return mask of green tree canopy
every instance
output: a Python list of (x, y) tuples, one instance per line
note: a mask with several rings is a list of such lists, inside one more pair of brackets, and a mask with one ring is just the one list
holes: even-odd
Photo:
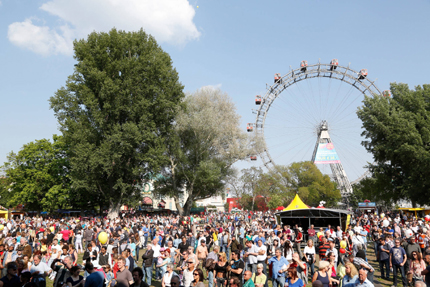
[[(207, 198), (224, 192), (226, 178), (231, 174), (233, 162), (246, 158), (249, 153), (247, 149), (249, 143), (247, 135), (240, 127), (240, 117), (236, 112), (236, 108), (231, 98), (220, 90), (209, 87), (205, 87), (198, 90), (185, 98), (183, 107), (178, 114), (174, 131), (167, 140), (168, 152), (168, 159), (162, 169), (163, 178), (156, 183), (156, 192), (162, 195), (175, 197), (176, 205), (181, 214), (188, 214), (194, 201)], [(185, 200), (184, 206), (179, 205), (181, 196)]]
[(335, 207), (341, 199), (340, 191), (337, 188), (336, 184), (332, 181), (328, 175), (323, 175), (316, 165), (309, 161), (297, 162), (287, 166), (276, 166), (274, 170), (269, 172), (263, 179), (270, 185), (269, 192), (275, 195), (272, 203), (268, 202), (271, 208), (282, 205), (286, 206), (294, 197), (296, 192), (306, 204), (312, 206), (318, 206), (320, 201), (326, 201), (326, 206)]
[(370, 168), (373, 173), (374, 183), (377, 187), (374, 191), (378, 197), (395, 202), (401, 199), (409, 199), (414, 204), (430, 204), (430, 199), (427, 195), (430, 185), (430, 85), (417, 86), (413, 91), (406, 84), (391, 83), (392, 98), (377, 95), (365, 98), (363, 106), (358, 111), (358, 115), (363, 123), (365, 140), (363, 142), (364, 147), (373, 154), (375, 162)]
[(62, 137), (54, 135), (52, 144), (47, 138), (26, 144), (18, 153), (11, 152), (8, 156), (8, 161), (1, 167), (6, 174), (2, 181), (2, 186), (0, 190), (1, 198), (8, 198), (7, 207), (14, 207), (20, 204), (24, 204), (27, 210), (44, 210), (51, 211), (60, 208), (65, 208), (70, 206), (70, 181), (68, 177), (69, 165), (66, 153), (66, 146)]
[(136, 199), (139, 195), (137, 184), (153, 170), (157, 170), (164, 156), (165, 148), (165, 137), (172, 125), (177, 108), (183, 97), (183, 89), (169, 55), (160, 48), (152, 36), (147, 35), (143, 30), (136, 32), (126, 32), (113, 29), (108, 33), (91, 33), (88, 38), (74, 42), (74, 57), (78, 62), (75, 66), (74, 72), (68, 79), (65, 86), (58, 90), (50, 100), (51, 107), (55, 112), (65, 139), (69, 147), (69, 156), (71, 168), (70, 178), (74, 187), (87, 193), (92, 197), (100, 195), (108, 202), (111, 217), (116, 216), (121, 205)]

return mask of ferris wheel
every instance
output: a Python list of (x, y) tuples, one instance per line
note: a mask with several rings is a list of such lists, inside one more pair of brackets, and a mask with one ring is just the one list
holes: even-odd
[(361, 121), (357, 115), (357, 110), (362, 104), (365, 95), (372, 97), (376, 95), (391, 96), (390, 90), (381, 92), (369, 78), (367, 69), (354, 70), (347, 66), (340, 66), (337, 59), (333, 59), (330, 63), (326, 64), (319, 63), (310, 65), (307, 61), (302, 61), (299, 68), (291, 70), (283, 76), (277, 72), (274, 77), (274, 83), (266, 86), (265, 96), (257, 95), (254, 103), (259, 107), (253, 111), (256, 115), (255, 123), (247, 123), (247, 131), (255, 133), (262, 142), (262, 148), (259, 154), (250, 156), (251, 161), (261, 160), (262, 164), (272, 170), (276, 170), (276, 165), (289, 165), (294, 162), (312, 160), (322, 172), (331, 176), (337, 183), (343, 195), (352, 192), (351, 184), (360, 180), (368, 174), (367, 164), (373, 162), (373, 156), (367, 152), (361, 143), (364, 139), (361, 135), (363, 131)]

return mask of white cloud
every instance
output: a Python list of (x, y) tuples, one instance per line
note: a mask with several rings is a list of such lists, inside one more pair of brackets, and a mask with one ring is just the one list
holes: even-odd
[(115, 27), (120, 30), (136, 31), (142, 28), (148, 33), (154, 36), (159, 43), (168, 43), (180, 46), (199, 37), (200, 33), (193, 22), (195, 11), (187, 0), (76, 0), (72, 1), (66, 0), (52, 0), (43, 4), (40, 9), (60, 19), (61, 25), (54, 27), (34, 25), (32, 19), (27, 19), (23, 22), (16, 22), (9, 25), (8, 38), (14, 44), (20, 47), (25, 48), (42, 55), (59, 54), (72, 55), (72, 42), (74, 38), (84, 38), (93, 31), (102, 31), (106, 32)]

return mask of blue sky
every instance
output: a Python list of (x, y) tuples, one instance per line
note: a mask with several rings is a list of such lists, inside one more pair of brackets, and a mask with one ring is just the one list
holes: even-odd
[[(243, 128), (256, 119), (251, 112), (256, 94), (265, 94), (265, 83), (272, 83), (274, 73), (287, 74), (290, 65), (296, 69), (303, 59), (311, 63), (328, 62), (333, 58), (338, 58), (341, 65), (351, 64), (352, 69), (368, 68), (370, 79), (377, 79), (376, 84), (381, 90), (388, 89), (390, 82), (403, 82), (413, 86), (429, 83), (428, 70), (430, 63), (429, 13), (430, 0), (403, 1), (395, 0), (348, 1), (310, 0), (247, 1), (237, 0), (67, 0), (0, 0), (0, 98), (0, 122), (2, 129), (0, 140), (0, 163), (6, 162), (6, 155), (11, 151), (18, 151), (24, 144), (36, 139), (51, 138), (53, 133), (58, 133), (56, 120), (49, 106), (48, 100), (65, 82), (75, 63), (71, 54), (71, 40), (75, 37), (83, 37), (92, 30), (106, 31), (114, 26), (119, 29), (134, 30), (142, 27), (155, 36), (164, 50), (169, 53), (187, 92), (191, 92), (203, 86), (210, 85), (218, 86), (233, 98), (242, 117)], [(238, 167), (248, 167), (251, 163), (243, 162)]]

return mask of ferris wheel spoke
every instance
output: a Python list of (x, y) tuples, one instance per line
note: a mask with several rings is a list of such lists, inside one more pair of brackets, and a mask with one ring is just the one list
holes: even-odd
[(335, 119), (342, 115), (348, 107), (349, 107), (359, 98), (364, 96), (362, 95), (358, 95), (356, 98), (343, 108), (343, 110), (341, 110), (338, 114), (337, 112), (337, 117), (335, 117)]
[[(310, 100), (310, 103), (308, 100), (307, 94), (302, 91), (301, 87), (301, 83), (298, 83), (296, 84), (298, 89), (301, 94), (301, 98), (303, 98), (305, 100), (308, 107), (314, 106), (314, 101)], [(315, 117), (315, 113), (310, 113), (314, 120), (317, 122), (317, 119)]]
[[(277, 96), (287, 105), (291, 105), (302, 117), (305, 116), (307, 117), (305, 118), (313, 118), (315, 122), (316, 121), (315, 117), (312, 112), (296, 105), (293, 100), (291, 100), (289, 103), (288, 100), (281, 96)], [(294, 97), (298, 97), (295, 94), (293, 95), (289, 95), (291, 96), (290, 99), (293, 99)], [(309, 121), (311, 124), (313, 123)], [(288, 94), (288, 89), (287, 92)]]
[[(326, 70), (332, 64), (322, 64), (318, 63), (293, 70), (284, 76), (267, 90), (256, 119), (256, 130), (264, 136), (265, 144), (265, 150), (262, 155), (264, 165), (269, 168), (277, 164), (289, 165), (294, 161), (307, 160), (311, 158), (318, 137), (323, 129), (328, 131), (344, 168), (350, 178), (362, 176), (365, 171), (364, 167), (372, 158), (361, 144), (365, 138), (361, 135), (363, 131), (362, 123), (357, 115), (357, 107), (360, 106), (365, 94), (381, 93), (375, 85), (367, 79), (361, 81), (357, 79), (358, 72), (346, 67), (337, 65), (335, 69)], [(332, 172), (329, 164), (323, 165), (318, 164), (318, 168), (325, 174), (331, 174)], [(349, 190), (346, 184), (341, 190)], [(339, 86), (334, 84), (333, 79), (339, 82)], [(324, 126), (325, 121), (329, 124)]]
[(336, 115), (338, 110), (339, 110), (339, 109), (343, 104), (343, 103), (353, 91), (354, 87), (352, 86), (351, 86), (348, 92), (343, 96), (338, 104), (335, 109), (330, 111), (330, 113), (332, 113)]

